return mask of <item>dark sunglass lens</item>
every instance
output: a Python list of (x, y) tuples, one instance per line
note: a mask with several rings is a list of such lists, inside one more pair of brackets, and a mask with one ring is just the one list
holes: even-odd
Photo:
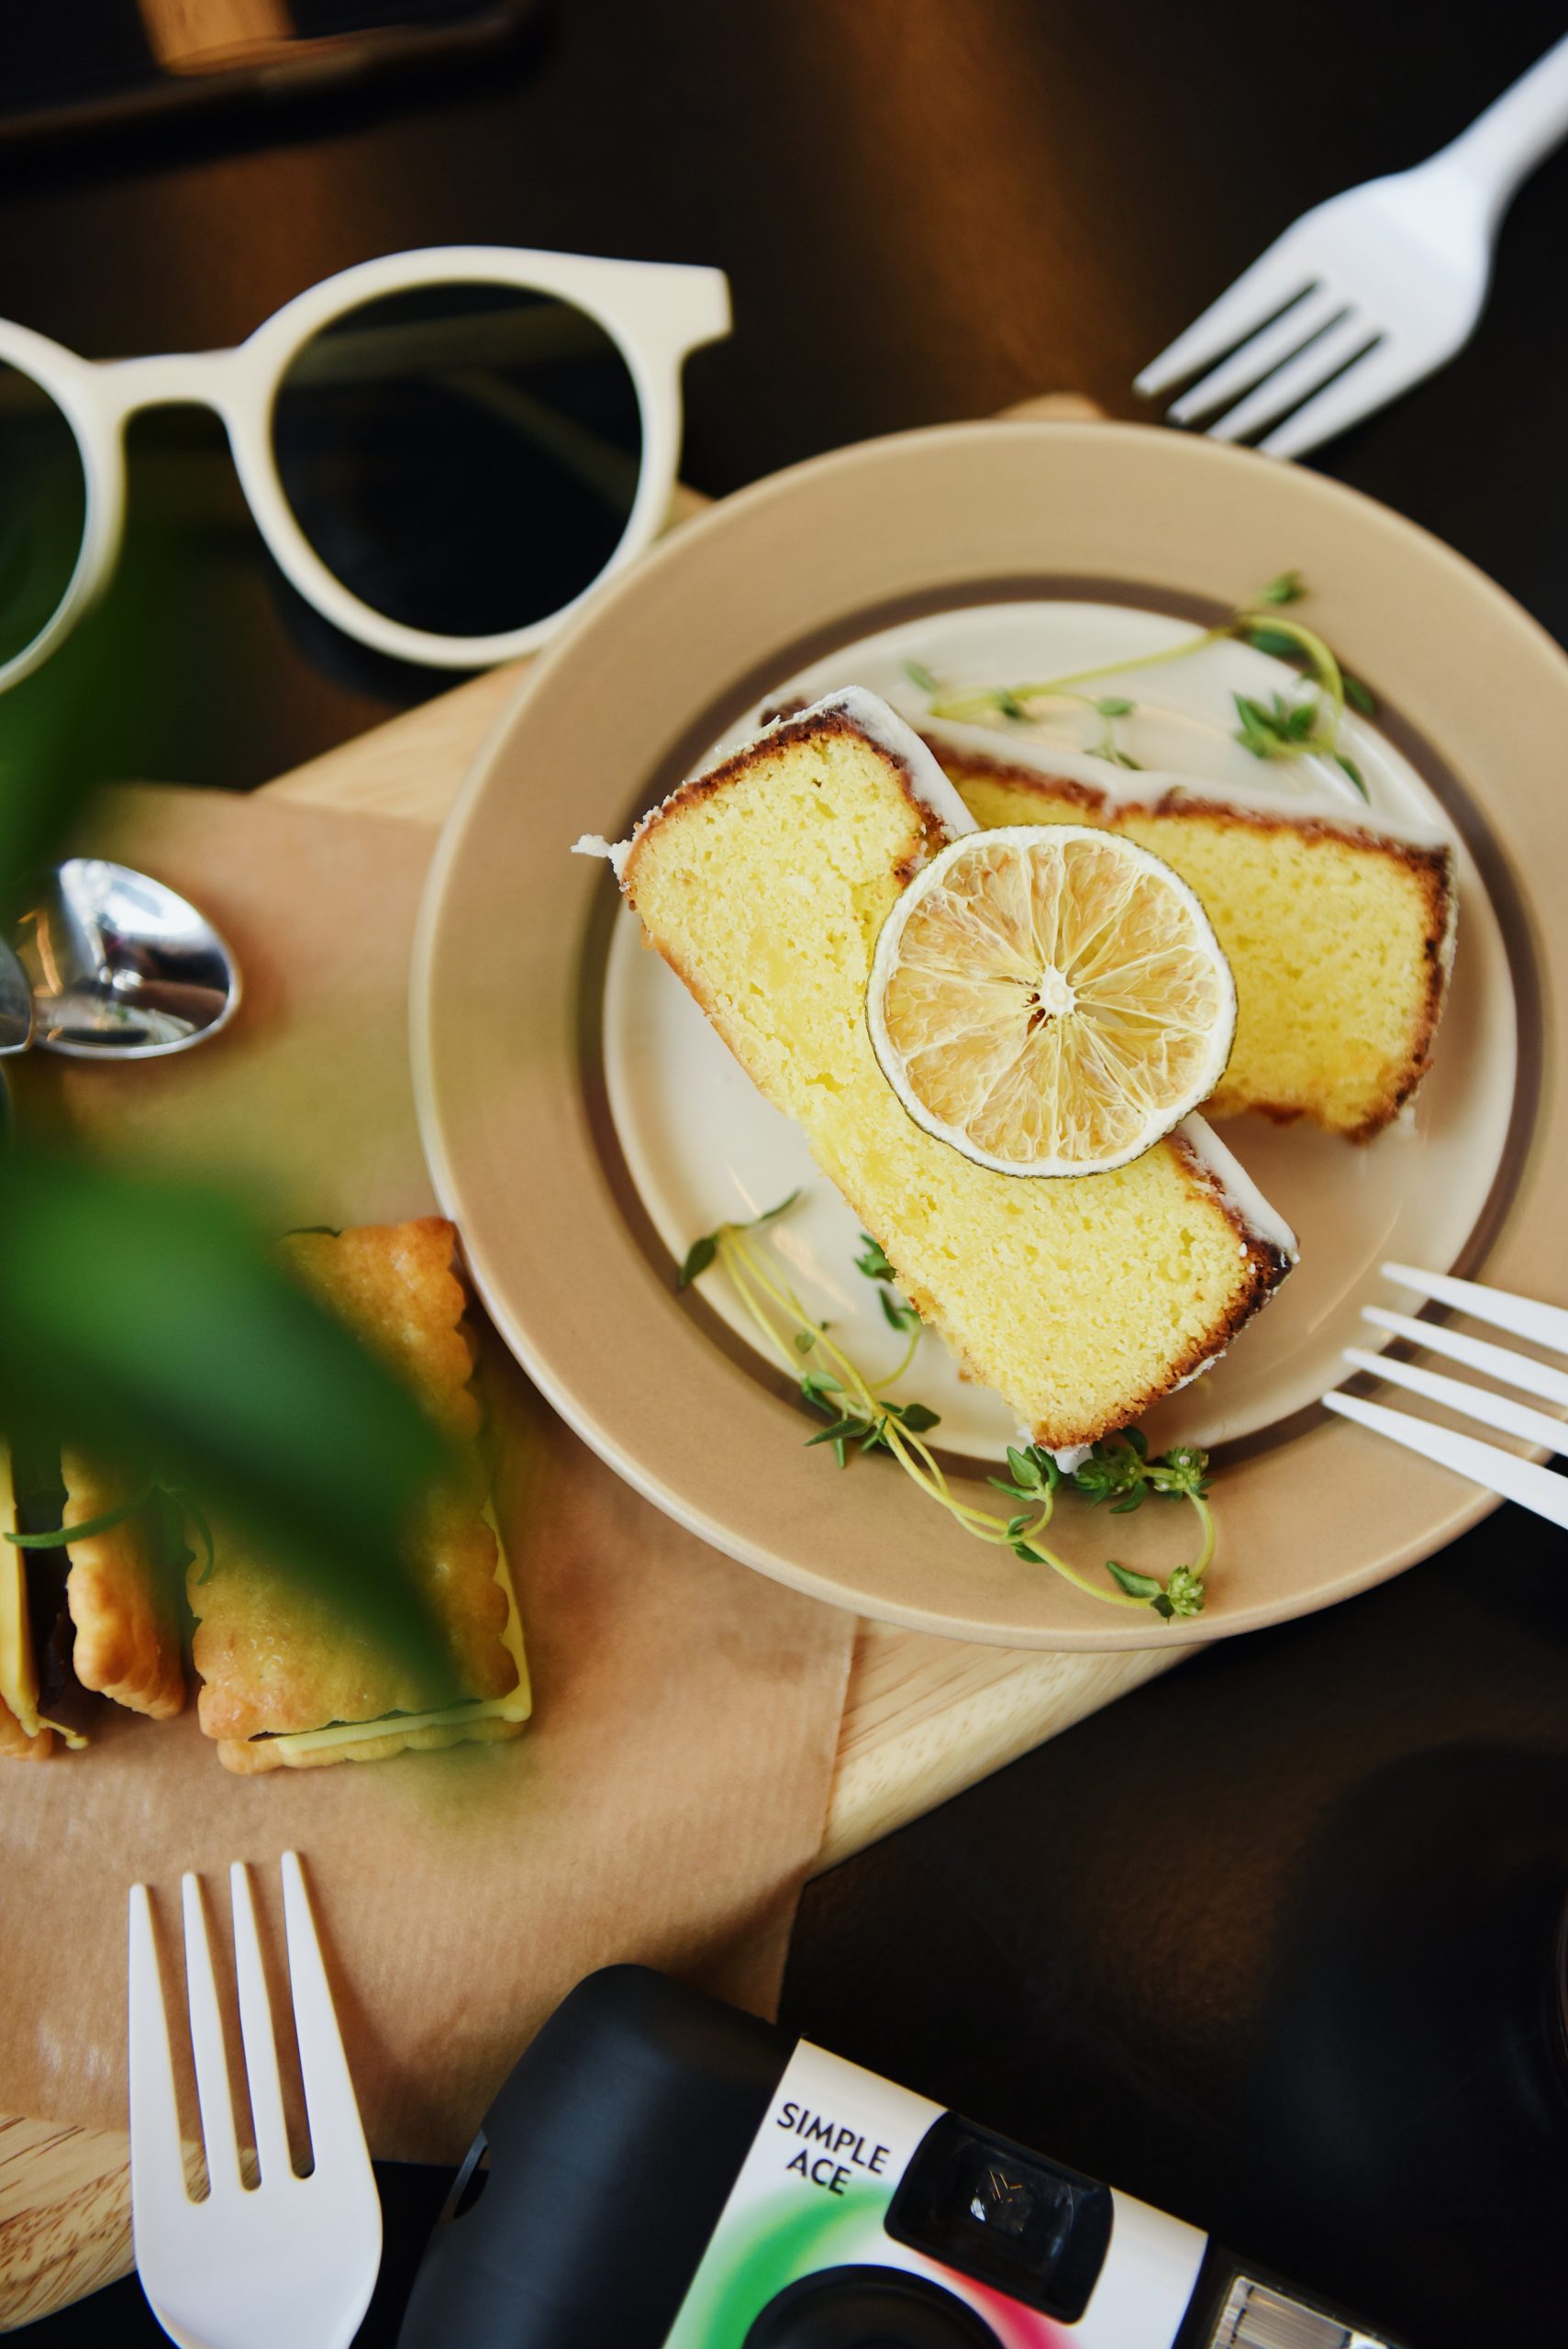
[(599, 575), (620, 541), (637, 494), (642, 428), (636, 389), (619, 348), (593, 318), (554, 297), (491, 284), (417, 288), (366, 304), (336, 320), (299, 351), (279, 388), (273, 416), (274, 450), (284, 493), (311, 546), (338, 579), (374, 611), (425, 632), (460, 638), (507, 633), (555, 613)]
[(54, 615), (65, 597), (83, 544), (86, 510), (86, 485), (81, 454), (70, 423), (47, 392), (26, 373), (0, 361), (0, 663), (8, 662), (28, 648)]

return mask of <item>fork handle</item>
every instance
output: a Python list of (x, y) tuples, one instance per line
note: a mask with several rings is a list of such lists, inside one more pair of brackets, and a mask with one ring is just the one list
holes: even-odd
[(1563, 37), (1491, 105), (1466, 130), (1431, 159), (1436, 163), (1457, 166), (1485, 195), (1495, 218), (1505, 208), (1520, 184), (1568, 134), (1568, 36)]

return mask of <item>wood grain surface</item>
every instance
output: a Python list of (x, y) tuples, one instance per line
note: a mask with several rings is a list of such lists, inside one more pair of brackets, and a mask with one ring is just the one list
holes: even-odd
[[(867, 1621), (859, 1630), (820, 1864), (828, 1867), (946, 1799), (1175, 1662), (1150, 1650), (1101, 1657), (974, 1646)], [(131, 2267), (127, 2142), (123, 2135), (0, 2118), (0, 2330), (20, 2326), (110, 2283)], [(523, 663), (481, 675), (266, 785), (275, 796), (341, 811), (391, 816), (428, 828), (433, 841), (477, 750), (517, 689)], [(1073, 396), (1028, 403), (1018, 413), (1081, 416), (1096, 412)], [(703, 502), (682, 491), (671, 520), (684, 518)]]

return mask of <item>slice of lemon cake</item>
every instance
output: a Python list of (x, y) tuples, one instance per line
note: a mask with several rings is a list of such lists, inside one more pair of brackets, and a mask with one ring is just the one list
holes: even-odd
[(1452, 850), (1438, 833), (1395, 835), (1329, 802), (1305, 807), (1258, 796), (1232, 796), (1179, 777), (1125, 772), (1080, 754), (1018, 751), (989, 729), (930, 728), (925, 738), (982, 827), (1062, 824), (1108, 828), (1163, 858), (1191, 885), (1209, 917), (1234, 974), (1238, 1007), (1235, 1039), (1226, 1073), (1205, 1108), (1218, 1117), (1254, 1109), (1281, 1121), (1300, 1117), (1357, 1141), (1370, 1140), (1409, 1102), (1427, 1069), (1451, 963), (1456, 913)]
[(579, 848), (607, 854), (651, 941), (676, 971), (765, 1097), (800, 1123), (819, 1163), (887, 1253), (904, 1290), (975, 1378), (1004, 1395), (1041, 1443), (1064, 1451), (1120, 1428), (1213, 1361), (1283, 1278), (1296, 1256), (1293, 1236), (1199, 1119), (1190, 1119), (1127, 1165), (1088, 1175), (1018, 1175), (983, 1165), (916, 1123), (877, 1062), (866, 1019), (873, 956), (884, 924), (912, 877), (974, 823), (928, 749), (880, 700), (853, 688), (784, 721), (677, 790), (617, 847), (585, 840)]

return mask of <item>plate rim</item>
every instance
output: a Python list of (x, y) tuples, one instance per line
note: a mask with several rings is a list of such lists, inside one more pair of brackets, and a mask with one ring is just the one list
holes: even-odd
[[(491, 1267), (486, 1247), (468, 1238), (463, 1178), (450, 1153), (434, 1069), (439, 959), (450, 897), (470, 829), (528, 718), (529, 706), (576, 657), (584, 633), (609, 629), (627, 604), (654, 599), (663, 574), (803, 490), (875, 465), (1018, 435), (1038, 436), (1055, 450), (1073, 441), (1153, 445), (1179, 464), (1218, 466), (1229, 475), (1275, 462), (1151, 427), (1106, 422), (987, 420), (895, 434), (804, 461), (747, 487), (682, 527), (604, 594), (573, 630), (531, 667), (490, 729), (442, 830), (422, 897), (410, 974), (410, 1044), (419, 1127), (437, 1194), (467, 1239), (477, 1289), (505, 1339), (554, 1408), (620, 1475), (691, 1531), (733, 1557), (823, 1598), (908, 1627), (989, 1643), (1085, 1651), (1197, 1644), (1310, 1611), (1374, 1585), (1457, 1537), (1496, 1508), (1496, 1497), (1452, 1483), (1453, 1503), (1404, 1541), (1384, 1542), (1375, 1559), (1346, 1564), (1301, 1600), (1272, 1598), (1170, 1627), (1109, 1620), (1029, 1625), (875, 1596), (743, 1531), (625, 1442), (556, 1364)], [(1546, 655), (1559, 686), (1568, 690), (1568, 662), (1546, 630), (1494, 581), (1428, 530), (1344, 484), (1288, 469), (1327, 509), (1342, 508), (1400, 540), (1413, 555), (1440, 561), (1469, 597), (1480, 593), (1508, 634)], [(1506, 1223), (1538, 1163), (1554, 1068), (1543, 1021), (1537, 1042), (1540, 1093)], [(1540, 952), (1542, 931), (1532, 894), (1519, 882), (1507, 841), (1489, 826), (1525, 917), (1540, 1003), (1548, 997), (1549, 958)], [(1473, 797), (1458, 763), (1439, 745), (1439, 756)], [(973, 600), (966, 580), (954, 576), (953, 603)], [(578, 935), (573, 959), (581, 963), (589, 941)], [(966, 1577), (955, 1572), (954, 1591), (962, 1598)]]

